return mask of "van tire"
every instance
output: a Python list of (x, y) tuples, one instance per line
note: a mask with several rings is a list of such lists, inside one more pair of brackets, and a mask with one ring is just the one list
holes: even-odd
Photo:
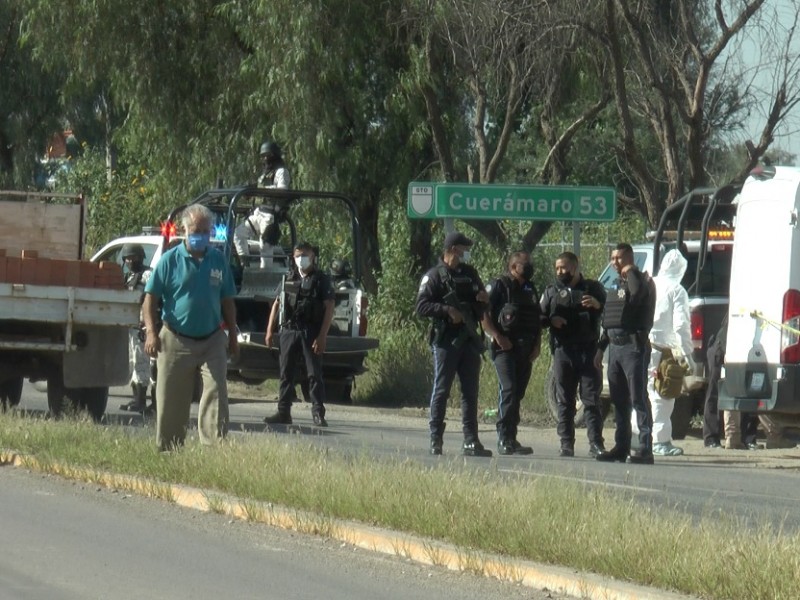
[[(547, 372), (545, 379), (544, 390), (544, 394), (547, 401), (548, 409), (554, 421), (558, 422), (558, 413), (556, 387), (555, 378), (551, 367)], [(586, 428), (586, 419), (581, 399), (577, 396), (576, 401), (575, 428)], [(610, 399), (601, 395), (599, 399), (601, 411), (601, 420), (605, 421), (610, 411)]]
[(79, 411), (86, 410), (89, 414), (95, 423), (101, 422), (107, 407), (109, 387), (84, 387), (80, 388), (68, 389), (66, 393), (71, 400), (75, 409)]
[(675, 399), (675, 405), (671, 416), (672, 432), (672, 439), (679, 440), (684, 440), (689, 431), (693, 414), (694, 400), (691, 395), (682, 395)]

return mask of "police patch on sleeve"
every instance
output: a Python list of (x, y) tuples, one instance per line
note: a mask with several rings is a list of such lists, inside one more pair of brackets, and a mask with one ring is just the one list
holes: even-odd
[(424, 275), (420, 283), (419, 287), (419, 291), (423, 291), (422, 290), (426, 285), (430, 278), (427, 274), (425, 275)]

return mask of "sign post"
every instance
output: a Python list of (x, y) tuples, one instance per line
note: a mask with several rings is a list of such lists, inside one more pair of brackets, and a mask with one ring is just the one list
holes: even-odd
[(616, 220), (616, 192), (612, 187), (555, 186), (536, 186), (411, 182), (408, 188), (407, 215), (414, 219), (450, 218), (496, 220), (515, 220), (590, 221), (600, 222)]

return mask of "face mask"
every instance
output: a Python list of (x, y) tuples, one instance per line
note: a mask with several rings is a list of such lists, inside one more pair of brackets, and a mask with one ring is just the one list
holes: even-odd
[(470, 251), (466, 250), (467, 251), (464, 251), (460, 258), (460, 261), (464, 263), (469, 263), (471, 260), (471, 255)]
[(191, 233), (187, 235), (188, 246), (191, 251), (201, 252), (205, 251), (210, 241), (210, 233)]
[(532, 264), (528, 263), (527, 263), (523, 265), (522, 273), (522, 277), (527, 280), (529, 280), (532, 278), (534, 270)]
[(558, 279), (562, 284), (567, 285), (571, 282), (573, 278), (573, 274), (571, 273), (566, 272), (559, 275)]
[(297, 266), (300, 270), (305, 271), (311, 266), (311, 257), (307, 256), (295, 256), (295, 262)]

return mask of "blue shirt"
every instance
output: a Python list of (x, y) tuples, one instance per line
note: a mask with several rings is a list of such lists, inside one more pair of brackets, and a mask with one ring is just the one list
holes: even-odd
[(236, 291), (232, 273), (224, 254), (209, 246), (202, 260), (195, 259), (189, 253), (184, 242), (163, 254), (152, 273), (145, 287), (145, 292), (163, 300), (162, 319), (173, 331), (192, 337), (202, 337), (213, 333), (222, 324), (221, 300), (235, 296)]

